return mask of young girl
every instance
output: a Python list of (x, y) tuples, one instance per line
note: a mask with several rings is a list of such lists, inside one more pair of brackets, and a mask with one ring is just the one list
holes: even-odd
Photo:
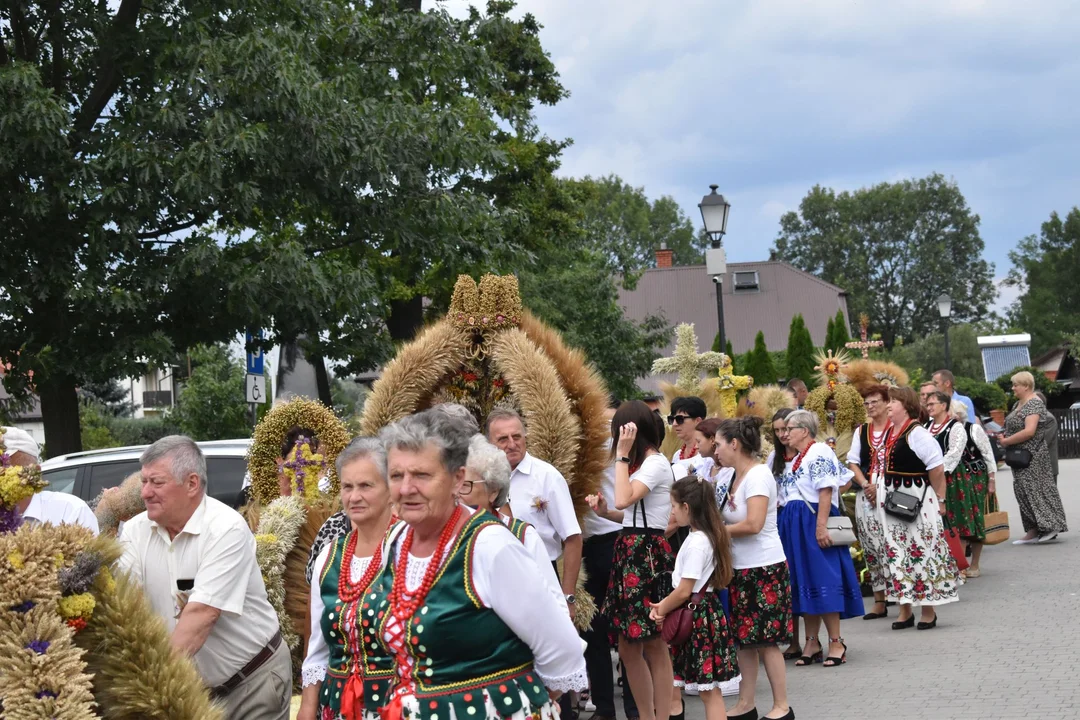
[(674, 591), (650, 609), (650, 618), (660, 624), (665, 616), (691, 599), (692, 595), (708, 587), (703, 599), (694, 610), (691, 636), (683, 645), (673, 648), (674, 685), (699, 692), (705, 706), (707, 720), (719, 720), (727, 718), (720, 685), (738, 676), (737, 649), (717, 592), (731, 581), (733, 571), (730, 539), (717, 508), (711, 484), (692, 474), (674, 483), (671, 492), (672, 511), (680, 527), (689, 527), (691, 531), (679, 551), (672, 576)]

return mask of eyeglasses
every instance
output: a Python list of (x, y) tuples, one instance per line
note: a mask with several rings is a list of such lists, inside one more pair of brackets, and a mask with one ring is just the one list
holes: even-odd
[(875, 399), (873, 400), (868, 400), (863, 403), (864, 407), (869, 408), (881, 404), (881, 400)]
[(473, 491), (474, 484), (486, 484), (486, 482), (482, 480), (472, 481), (474, 480), (467, 480), (462, 483), (460, 494), (465, 495), (469, 494)]
[(666, 418), (669, 425), (681, 425), (686, 420), (690, 419), (690, 416), (686, 415), (670, 415)]

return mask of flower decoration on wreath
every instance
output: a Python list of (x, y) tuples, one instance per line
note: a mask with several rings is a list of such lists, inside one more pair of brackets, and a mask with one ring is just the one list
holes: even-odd
[[(516, 276), (484, 275), (478, 283), (466, 274), (457, 279), (446, 318), (425, 328), (413, 341), (402, 346), (394, 359), (386, 365), (366, 402), (361, 425), (364, 435), (376, 435), (383, 426), (442, 402), (457, 402), (470, 410), (481, 425), (490, 411), (498, 407), (511, 407), (519, 411), (528, 425), (529, 453), (552, 464), (566, 479), (577, 514), (582, 517), (588, 508), (585, 497), (596, 492), (608, 461), (609, 424), (603, 420), (609, 397), (603, 382), (581, 352), (568, 348), (558, 333), (522, 308)], [(579, 607), (576, 619), (580, 627), (589, 625), (592, 616)]]

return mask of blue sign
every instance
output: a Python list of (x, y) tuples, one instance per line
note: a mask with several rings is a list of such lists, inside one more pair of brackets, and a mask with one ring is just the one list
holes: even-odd
[(258, 347), (251, 349), (252, 342), (261, 342), (263, 338), (262, 330), (256, 330), (246, 332), (245, 344), (248, 348), (246, 356), (247, 374), (264, 375), (264, 358), (262, 349)]

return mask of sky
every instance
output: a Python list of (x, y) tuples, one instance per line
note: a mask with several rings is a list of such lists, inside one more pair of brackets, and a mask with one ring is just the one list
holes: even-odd
[[(670, 194), (699, 225), (698, 203), (713, 182), (732, 205), (725, 244), (730, 262), (766, 259), (777, 233), (780, 215), (794, 208), (815, 183), (843, 191), (938, 172), (955, 180), (981, 222), (980, 231), (999, 280), (1009, 272), (1008, 252), (1025, 236), (1036, 232), (1054, 209), (1063, 215), (1080, 202), (1080, 51), (1080, 14), (1068, 0), (1011, 1), (751, 0), (520, 0), (517, 11), (532, 13), (544, 27), (540, 36), (571, 96), (557, 106), (538, 110), (540, 130), (554, 138), (572, 137), (560, 174), (577, 177), (616, 174), (654, 198)], [(449, 0), (443, 5), (456, 15), (468, 2)], [(1016, 294), (1006, 289), (997, 306), (1007, 304)]]

